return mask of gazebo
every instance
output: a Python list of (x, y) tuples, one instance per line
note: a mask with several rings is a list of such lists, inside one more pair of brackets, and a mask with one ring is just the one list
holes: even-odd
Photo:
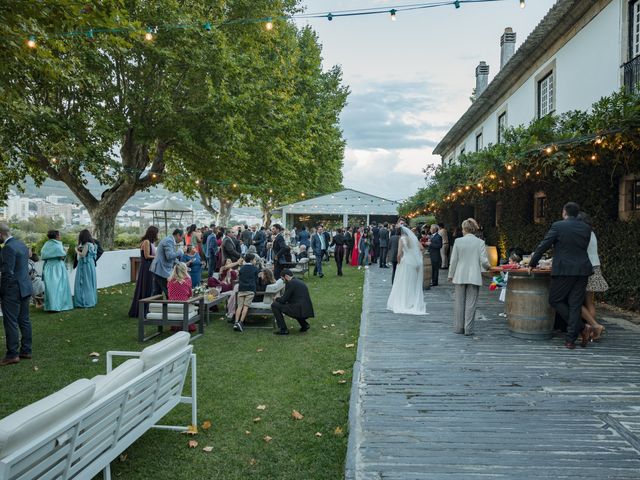
[(158, 224), (164, 222), (165, 235), (168, 235), (168, 228), (169, 222), (175, 221), (182, 226), (182, 220), (185, 213), (190, 213), (193, 221), (193, 210), (187, 207), (182, 206), (179, 202), (170, 198), (164, 198), (164, 199), (143, 208), (140, 211), (150, 211), (153, 215), (153, 223)]
[(350, 189), (340, 191), (282, 206), (272, 212), (281, 216), (285, 228), (311, 226), (321, 223), (332, 227), (367, 224), (374, 222), (395, 222), (398, 217), (399, 202), (387, 199)]

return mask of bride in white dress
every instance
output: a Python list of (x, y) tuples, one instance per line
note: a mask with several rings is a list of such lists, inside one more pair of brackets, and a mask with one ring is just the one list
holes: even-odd
[(395, 313), (404, 314), (423, 315), (426, 311), (423, 295), (423, 264), (421, 246), (417, 238), (413, 232), (402, 225), (402, 234), (399, 242), (398, 251), (399, 262), (397, 268), (395, 278), (389, 298), (388, 296), (387, 309)]

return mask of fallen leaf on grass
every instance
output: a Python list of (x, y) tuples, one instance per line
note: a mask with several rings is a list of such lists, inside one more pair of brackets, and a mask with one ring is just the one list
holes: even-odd
[(320, 432), (316, 432), (315, 435), (317, 437), (322, 437), (322, 433)]
[(348, 348), (352, 348), (356, 345), (352, 343), (348, 344), (345, 344), (345, 347)]
[(96, 352), (92, 352), (88, 355), (91, 357), (100, 357), (100, 353)]
[(186, 428), (188, 429), (182, 432), (182, 433), (188, 435), (196, 435), (198, 432), (197, 426), (195, 425), (188, 425), (190, 426)]
[(267, 435), (266, 434), (263, 438), (263, 440), (267, 443), (269, 443), (272, 439), (273, 438)]
[(259, 410), (266, 410), (266, 405), (258, 405), (256, 408)]
[(71, 343), (71, 340), (69, 339), (64, 340), (68, 343)]
[(322, 327), (323, 329), (327, 329), (329, 327), (327, 325), (323, 325)]
[(39, 371), (39, 367), (37, 366), (33, 366), (33, 371), (37, 372)]
[(245, 435), (249, 435), (252, 433), (250, 431), (246, 430), (245, 433)]
[(301, 413), (294, 409), (291, 415), (293, 419), (298, 420), (302, 420), (304, 417)]
[(333, 373), (331, 374), (336, 375), (341, 375), (345, 374), (345, 371), (343, 370), (336, 370), (331, 372)]
[(259, 347), (256, 351), (259, 353), (264, 351), (264, 349), (260, 348)]
[(198, 446), (198, 442), (195, 440), (189, 440), (188, 445), (189, 448), (196, 448)]
[(252, 420), (254, 421), (252, 422), (257, 423), (261, 421), (261, 417), (257, 417)]
[(347, 381), (343, 379), (344, 380), (339, 380), (338, 383), (341, 384), (346, 384), (347, 382)]
[(213, 447), (211, 446), (207, 446), (202, 449), (205, 452), (209, 453), (213, 451)]
[(335, 323), (334, 325), (332, 322), (331, 327), (335, 327)]
[(342, 428), (338, 426), (338, 427), (335, 428), (334, 433), (335, 435), (339, 435), (338, 436), (343, 434), (343, 432)]
[(201, 427), (203, 430), (207, 430), (211, 428), (212, 425), (210, 421), (209, 420), (205, 420), (201, 426)]
[(128, 456), (128, 454), (124, 453), (120, 455), (119, 456), (119, 461), (121, 462), (125, 462), (127, 460)]
[(252, 466), (256, 465), (257, 461), (253, 458), (251, 458), (249, 462), (250, 465)]

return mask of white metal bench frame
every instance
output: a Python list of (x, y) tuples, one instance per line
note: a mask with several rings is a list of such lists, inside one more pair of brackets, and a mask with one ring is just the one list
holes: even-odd
[[(197, 390), (196, 357), (192, 352), (193, 348), (190, 344), (181, 350), (100, 399), (88, 405), (74, 415), (28, 444), (0, 459), (0, 480), (60, 479), (89, 480), (102, 471), (104, 480), (111, 480), (110, 463), (152, 427), (185, 432), (190, 426), (173, 426), (156, 424), (179, 403), (191, 404), (191, 425), (197, 426)], [(113, 356), (140, 357), (141, 352), (109, 351), (107, 355), (107, 373), (111, 371)], [(191, 365), (191, 396), (183, 396), (182, 392), (189, 367)]]

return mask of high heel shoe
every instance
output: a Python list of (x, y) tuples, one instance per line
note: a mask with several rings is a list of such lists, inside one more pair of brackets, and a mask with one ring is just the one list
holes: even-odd
[(586, 325), (582, 331), (580, 335), (581, 339), (581, 348), (585, 348), (590, 341), (593, 333), (593, 329), (590, 325)]
[(591, 340), (594, 342), (599, 342), (602, 336), (605, 334), (606, 330), (604, 326), (600, 325), (599, 328), (594, 328), (592, 333)]

